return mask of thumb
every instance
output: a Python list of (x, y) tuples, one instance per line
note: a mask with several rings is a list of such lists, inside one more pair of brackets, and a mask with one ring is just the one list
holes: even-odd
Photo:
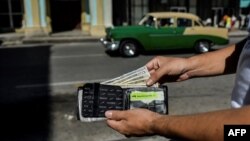
[(125, 111), (111, 110), (105, 112), (105, 117), (111, 120), (121, 120), (127, 118), (125, 116), (127, 115), (124, 113)]
[(189, 79), (189, 77), (187, 73), (185, 73), (181, 75), (177, 81), (183, 81)]

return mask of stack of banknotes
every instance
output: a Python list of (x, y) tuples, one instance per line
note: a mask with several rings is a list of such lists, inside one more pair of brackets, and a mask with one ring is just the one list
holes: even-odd
[[(150, 74), (146, 66), (143, 66), (133, 71), (126, 73), (122, 75), (106, 81), (102, 82), (101, 83), (101, 84), (110, 85), (114, 85), (121, 86), (123, 88), (143, 87), (147, 87), (146, 84), (146, 80), (148, 80), (150, 76)], [(155, 84), (151, 87), (158, 87), (158, 84)]]

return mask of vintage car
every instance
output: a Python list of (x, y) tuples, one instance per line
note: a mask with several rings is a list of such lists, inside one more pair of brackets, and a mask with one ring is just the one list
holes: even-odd
[(106, 47), (107, 51), (119, 51), (120, 54), (126, 57), (130, 57), (138, 55), (142, 51), (164, 50), (175, 49), (193, 49), (198, 53), (203, 53), (209, 51), (213, 45), (223, 45), (229, 43), (228, 36), (228, 30), (225, 28), (221, 28), (204, 26), (202, 22), (199, 17), (193, 14), (189, 13), (167, 12), (155, 12), (153, 13), (149, 13), (142, 18), (138, 25), (132, 26), (121, 26), (106, 28), (106, 37), (100, 39), (104, 46)]

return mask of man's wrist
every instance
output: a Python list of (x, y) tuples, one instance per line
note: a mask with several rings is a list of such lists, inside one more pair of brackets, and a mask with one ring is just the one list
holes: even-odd
[(187, 65), (186, 70), (187, 68), (187, 71), (195, 70), (195, 69), (197, 66), (199, 61), (202, 61), (199, 59), (202, 59), (198, 56), (192, 56), (194, 57), (190, 57), (186, 59), (187, 64), (186, 62)]
[(151, 127), (150, 131), (151, 131), (153, 135), (159, 135), (166, 136), (166, 135), (165, 131), (166, 133), (168, 129), (167, 128), (169, 121), (169, 119), (167, 115), (157, 115), (159, 116), (154, 116), (156, 117), (152, 120), (151, 124), (150, 128)]

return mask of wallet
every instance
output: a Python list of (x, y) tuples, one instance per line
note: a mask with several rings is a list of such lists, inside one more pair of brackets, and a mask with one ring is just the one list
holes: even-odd
[(137, 108), (144, 108), (162, 114), (168, 114), (168, 91), (167, 86), (163, 85), (158, 87), (143, 87), (123, 88), (119, 86), (112, 85), (108, 85), (97, 83), (87, 83), (82, 86), (78, 87), (77, 94), (77, 119), (81, 121), (86, 122), (97, 121), (105, 119), (105, 112), (108, 110), (125, 110)]

